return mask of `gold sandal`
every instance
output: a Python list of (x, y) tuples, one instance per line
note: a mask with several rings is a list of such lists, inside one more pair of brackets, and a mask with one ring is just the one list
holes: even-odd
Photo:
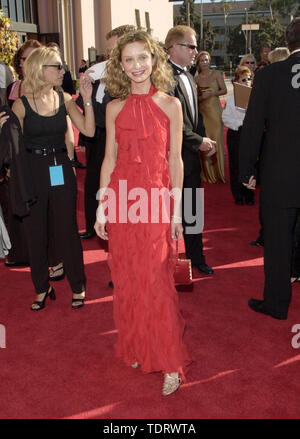
[(164, 375), (164, 381), (162, 390), (162, 394), (163, 396), (167, 396), (175, 392), (180, 386), (182, 382), (181, 378), (178, 376), (179, 377), (174, 377), (167, 373), (167, 374)]
[(131, 367), (135, 369), (139, 367), (140, 366), (138, 362), (136, 362), (132, 364)]

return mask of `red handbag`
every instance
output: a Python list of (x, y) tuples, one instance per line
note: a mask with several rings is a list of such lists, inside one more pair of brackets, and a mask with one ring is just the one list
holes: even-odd
[(185, 287), (189, 286), (190, 288), (193, 287), (192, 276), (192, 267), (191, 260), (189, 259), (182, 259), (178, 257), (178, 241), (176, 241), (176, 262), (174, 274), (174, 280), (176, 288), (178, 289), (181, 287)]

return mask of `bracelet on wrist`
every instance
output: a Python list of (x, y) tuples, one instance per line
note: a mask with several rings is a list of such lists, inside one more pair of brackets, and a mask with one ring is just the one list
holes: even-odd
[(84, 106), (88, 106), (86, 107), (92, 106), (92, 102), (91, 101), (87, 101), (89, 102), (84, 103)]
[(182, 223), (182, 217), (180, 216), (172, 215), (171, 219), (173, 219), (175, 223)]

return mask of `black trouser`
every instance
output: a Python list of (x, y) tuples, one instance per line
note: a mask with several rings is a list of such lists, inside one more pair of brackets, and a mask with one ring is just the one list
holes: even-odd
[(260, 201), (259, 210), (259, 220), (261, 227), (259, 231), (259, 234), (256, 240), (260, 242), (263, 246), (264, 244), (264, 229), (262, 215), (261, 203)]
[(294, 208), (283, 208), (266, 206), (262, 202), (262, 215), (264, 227), (264, 265), (265, 275), (264, 298), (267, 307), (272, 311), (287, 314), (291, 296), (291, 277), (292, 251), (296, 219), (300, 209)]
[(50, 187), (49, 166), (53, 166), (54, 162), (53, 154), (46, 156), (40, 156), (33, 154), (29, 154), (30, 164), (37, 194), (37, 202), (31, 206), (29, 215), (23, 219), (28, 244), (30, 259), (31, 275), (37, 294), (43, 293), (49, 289), (48, 272), (49, 263), (48, 258), (48, 229), (52, 230), (49, 239), (54, 240), (56, 250), (61, 257), (73, 293), (80, 293), (85, 290), (85, 280), (81, 242), (78, 233), (76, 215), (76, 197), (77, 193), (76, 182), (72, 166), (65, 152), (56, 154), (57, 165), (63, 164), (64, 185)]
[(86, 140), (86, 173), (84, 190), (85, 196), (85, 209), (86, 231), (89, 232), (94, 230), (94, 226), (96, 219), (96, 212), (98, 205), (96, 198), (97, 191), (99, 190), (100, 184), (100, 171), (104, 157), (106, 136), (105, 134), (105, 130), (97, 128), (97, 135), (95, 138)]
[(229, 158), (230, 184), (232, 194), (235, 200), (242, 200), (244, 197), (246, 201), (254, 201), (254, 192), (245, 187), (239, 180), (239, 147), (241, 131), (241, 126), (237, 132), (229, 128), (227, 132), (227, 143)]
[(203, 250), (202, 233), (187, 233), (187, 228), (194, 225), (187, 222), (184, 213), (185, 203), (187, 203), (184, 189), (186, 188), (191, 189), (192, 202), (190, 202), (192, 210), (191, 214), (196, 216), (196, 211), (198, 206), (196, 204), (196, 190), (200, 188), (201, 184), (200, 171), (197, 170), (191, 174), (184, 177), (183, 188), (182, 205), (183, 209), (182, 216), (182, 222), (184, 230), (184, 238), (186, 253), (186, 257), (190, 259), (193, 265), (205, 264), (205, 258), (203, 254)]
[(293, 248), (292, 267), (292, 277), (300, 277), (300, 211), (299, 211), (296, 222), (294, 234)]

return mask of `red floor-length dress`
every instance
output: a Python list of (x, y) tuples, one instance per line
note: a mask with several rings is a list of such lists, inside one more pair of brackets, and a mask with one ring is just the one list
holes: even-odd
[[(184, 322), (179, 309), (178, 294), (174, 286), (172, 255), (173, 249), (169, 222), (151, 223), (151, 188), (169, 188), (168, 150), (169, 146), (169, 120), (167, 116), (153, 100), (152, 95), (157, 92), (152, 84), (148, 94), (131, 94), (116, 119), (116, 140), (118, 144), (118, 154), (116, 166), (111, 176), (109, 188), (115, 190), (117, 213), (115, 223), (109, 222), (107, 226), (109, 237), (109, 261), (114, 289), (114, 321), (119, 334), (115, 347), (116, 355), (122, 358), (128, 366), (137, 361), (141, 366), (142, 371), (146, 373), (157, 371), (168, 373), (179, 371), (184, 379), (184, 368), (190, 361), (190, 357), (183, 343)], [(124, 202), (124, 188), (120, 189), (120, 180), (122, 185), (126, 182), (128, 195), (133, 188), (142, 188), (149, 198), (147, 210), (149, 221), (145, 222), (145, 208), (137, 209), (137, 215), (143, 216), (143, 222), (124, 221), (124, 207), (119, 209), (119, 191), (122, 191), (120, 202)], [(136, 201), (135, 199), (127, 202), (128, 216)]]

